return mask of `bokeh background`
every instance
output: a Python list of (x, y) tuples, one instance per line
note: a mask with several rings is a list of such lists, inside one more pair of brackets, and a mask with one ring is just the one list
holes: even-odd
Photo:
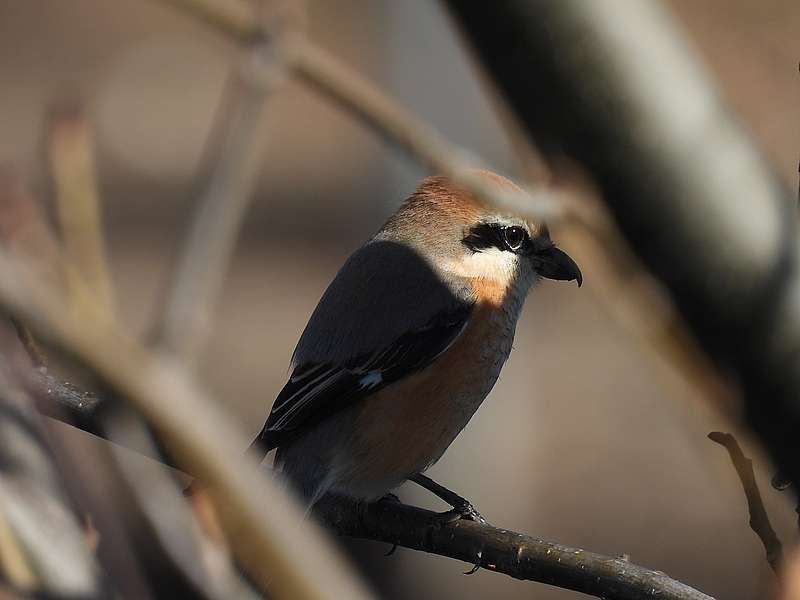
[[(721, 598), (759, 598), (774, 585), (759, 542), (748, 526), (744, 495), (725, 451), (705, 438), (708, 432), (734, 426), (700, 398), (678, 371), (646, 349), (582, 288), (546, 281), (530, 298), (518, 328), (515, 350), (491, 396), (431, 474), (470, 499), (495, 524), (611, 555), (625, 555)], [(151, 321), (177, 245), (203, 151), (224, 87), (239, 55), (224, 40), (159, 2), (135, 0), (26, 0), (0, 3), (0, 163), (18, 169), (36, 194), (49, 196), (42, 142), (49, 109), (62, 102), (82, 102), (94, 127), (110, 254), (122, 317), (133, 330), (144, 332)], [(290, 354), (314, 305), (346, 256), (368, 237), (426, 173), (300, 83), (289, 82), (270, 98), (263, 125), (267, 148), (256, 195), (227, 283), (202, 375), (214, 394), (255, 434), (285, 379)], [(307, 3), (310, 36), (382, 86), (456, 142), (479, 152), (504, 173), (518, 176), (522, 170), (495, 110), (495, 104), (441, 6), (426, 0), (315, 0)], [(668, 2), (732, 105), (786, 181), (795, 185), (800, 134), (798, 86), (800, 7), (794, 0), (673, 0)], [(353, 559), (386, 598), (573, 598), (581, 595), (481, 571), (467, 578), (459, 562), (401, 549), (384, 559), (384, 544), (353, 542)], [(787, 545), (796, 542), (796, 516), (790, 501), (767, 485), (773, 471), (742, 433), (775, 527)], [(441, 507), (424, 493), (405, 485), (398, 493), (404, 501)]]

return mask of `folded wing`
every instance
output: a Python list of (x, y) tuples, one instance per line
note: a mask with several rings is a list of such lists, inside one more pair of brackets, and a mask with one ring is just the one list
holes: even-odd
[(285, 443), (309, 428), (372, 393), (429, 365), (452, 345), (466, 326), (472, 309), (471, 290), (466, 284), (442, 281), (414, 252), (402, 244), (386, 241), (372, 241), (356, 252), (341, 270), (321, 300), (299, 342), (293, 358), (294, 368), (289, 380), (276, 399), (265, 425), (251, 447), (261, 455)]

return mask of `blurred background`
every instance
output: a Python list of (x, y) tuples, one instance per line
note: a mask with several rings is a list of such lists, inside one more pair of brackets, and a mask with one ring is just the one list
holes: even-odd
[[(757, 598), (773, 585), (761, 544), (748, 526), (745, 498), (725, 450), (705, 438), (709, 430), (731, 430), (733, 425), (701, 399), (682, 376), (618, 325), (585, 289), (546, 281), (530, 298), (518, 329), (514, 353), (487, 402), (430, 475), (469, 498), (493, 524), (611, 555), (628, 554), (633, 561), (657, 569), (720, 598)], [(0, 3), (0, 164), (14, 166), (38, 196), (49, 196), (42, 143), (49, 111), (60, 102), (82, 102), (95, 129), (99, 177), (114, 278), (124, 323), (143, 333), (153, 318), (191, 199), (192, 185), (225, 85), (238, 57), (230, 45), (198, 23), (157, 2), (85, 0), (67, 2), (29, 1)], [(255, 434), (286, 377), (289, 357), (311, 311), (344, 259), (375, 231), (426, 173), (309, 89), (291, 80), (270, 98), (263, 124), (266, 149), (257, 191), (226, 287), (201, 373), (216, 396)], [(310, 37), (380, 85), (454, 141), (476, 151), (512, 178), (524, 172), (495, 112), (496, 105), (439, 4), (422, 0), (318, 0), (307, 2)], [(798, 85), (800, 6), (792, 0), (670, 0), (670, 5), (731, 104), (785, 179), (795, 186), (800, 132)], [(349, 541), (355, 561), (386, 598), (495, 597), (573, 598), (580, 595), (481, 571), (467, 577), (462, 563), (402, 549), (384, 558), (385, 544)], [(788, 498), (768, 487), (772, 469), (742, 433), (738, 436), (756, 462), (756, 471), (773, 524), (786, 544), (796, 541), (796, 515)], [(403, 501), (444, 509), (425, 493), (405, 485), (398, 493)], [(594, 273), (583, 269), (590, 286)]]

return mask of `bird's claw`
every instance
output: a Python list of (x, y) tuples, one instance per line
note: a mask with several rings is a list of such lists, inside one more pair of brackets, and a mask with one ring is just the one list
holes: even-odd
[(488, 523), (484, 517), (473, 507), (471, 503), (468, 502), (463, 505), (453, 509), (459, 514), (462, 519), (474, 521), (482, 524), (486, 524)]
[(477, 563), (473, 565), (473, 567), (468, 571), (462, 573), (465, 575), (471, 575), (478, 571), (479, 570), (481, 565)]
[(436, 518), (437, 523), (443, 525), (452, 523), (463, 519), (477, 522), (483, 524), (487, 524), (486, 519), (469, 503), (455, 507), (447, 512), (437, 513)]
[(444, 525), (459, 521), (462, 517), (461, 513), (454, 509), (452, 509), (447, 511), (434, 514), (434, 520), (435, 524), (440, 525)]

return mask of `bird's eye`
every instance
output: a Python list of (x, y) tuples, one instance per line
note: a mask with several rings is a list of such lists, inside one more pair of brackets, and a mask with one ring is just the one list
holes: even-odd
[(507, 247), (512, 251), (518, 251), (528, 238), (528, 235), (524, 228), (516, 226), (511, 226), (503, 228), (503, 239)]

